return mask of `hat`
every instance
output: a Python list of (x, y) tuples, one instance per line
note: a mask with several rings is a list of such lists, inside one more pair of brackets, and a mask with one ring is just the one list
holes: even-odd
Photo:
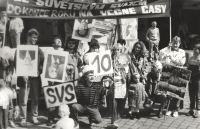
[(84, 75), (90, 72), (94, 72), (94, 70), (93, 66), (89, 65), (85, 65), (84, 67), (83, 65), (83, 71), (82, 69), (83, 75)]

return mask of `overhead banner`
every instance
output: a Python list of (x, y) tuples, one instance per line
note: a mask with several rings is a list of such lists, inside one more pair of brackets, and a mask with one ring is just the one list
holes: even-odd
[(130, 17), (132, 18), (136, 17), (138, 18), (159, 17), (170, 17), (170, 11), (169, 0), (143, 0), (141, 3), (141, 0), (129, 1), (123, 1), (112, 3), (90, 3), (72, 2), (68, 0), (8, 0), (7, 3), (7, 12), (8, 16), (12, 17), (33, 18), (43, 18), (48, 19), (46, 18), (55, 19), (61, 19), (94, 18), (106, 18), (104, 19), (120, 17), (121, 18), (126, 18)]

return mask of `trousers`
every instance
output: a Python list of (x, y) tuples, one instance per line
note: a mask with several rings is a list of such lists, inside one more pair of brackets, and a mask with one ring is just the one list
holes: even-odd
[(79, 122), (78, 121), (78, 113), (80, 113), (88, 116), (89, 122), (100, 123), (102, 120), (99, 110), (96, 108), (92, 108), (79, 104), (72, 104), (71, 108), (71, 112), (70, 116), (75, 122), (75, 124), (76, 126)]
[(41, 83), (40, 77), (39, 76), (37, 77), (30, 77), (28, 81), (29, 81), (27, 85), (28, 85), (27, 88), (27, 92), (25, 87), (20, 87), (19, 94), (19, 100), (20, 114), (20, 118), (23, 119), (27, 119), (27, 104), (29, 93), (31, 93), (31, 115), (34, 117), (38, 117), (38, 107), (39, 91)]
[(1, 107), (0, 105), (0, 129), (8, 128), (8, 109), (3, 109), (2, 105)]
[(180, 107), (180, 100), (176, 98), (173, 98), (170, 102), (169, 109), (167, 110), (172, 111), (179, 111)]
[(21, 33), (17, 33), (14, 31), (10, 31), (10, 38), (11, 40), (12, 48), (16, 48), (18, 44), (19, 45), (20, 45), (20, 41)]
[(154, 58), (157, 56), (155, 55), (159, 53), (159, 44), (158, 46), (159, 42), (160, 41), (154, 40), (156, 41), (151, 41), (150, 39), (149, 44), (149, 57), (152, 58), (153, 54), (153, 50), (154, 52)]
[(196, 109), (199, 110), (200, 110), (200, 80), (192, 80), (192, 83), (189, 83), (189, 90), (190, 104), (190, 109), (195, 109), (195, 105), (196, 105)]

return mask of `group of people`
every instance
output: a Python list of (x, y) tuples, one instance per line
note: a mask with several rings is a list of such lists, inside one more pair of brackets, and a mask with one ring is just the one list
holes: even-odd
[[(182, 68), (186, 61), (185, 51), (179, 48), (181, 44), (181, 40), (179, 37), (175, 36), (169, 46), (159, 51), (158, 47), (160, 38), (158, 28), (156, 28), (156, 22), (152, 22), (152, 28), (148, 30), (148, 40), (150, 44), (149, 59), (148, 56), (148, 52), (143, 42), (139, 41), (135, 43), (131, 51), (130, 52), (126, 46), (126, 41), (120, 38), (111, 50), (113, 65), (113, 75), (101, 76), (94, 76), (94, 70), (88, 63), (90, 59), (87, 55), (92, 52), (99, 52), (100, 45), (96, 39), (92, 39), (88, 44), (89, 46), (89, 50), (82, 58), (77, 50), (77, 46), (79, 41), (70, 37), (66, 39), (67, 45), (62, 50), (62, 42), (60, 38), (56, 37), (53, 39), (52, 46), (55, 50), (69, 52), (68, 63), (64, 71), (66, 71), (67, 75), (66, 81), (71, 81), (74, 85), (76, 93), (77, 103), (67, 105), (62, 105), (58, 107), (49, 108), (47, 126), (51, 126), (54, 122), (54, 118), (58, 117), (62, 119), (56, 124), (56, 128), (63, 128), (63, 126), (68, 126), (66, 121), (70, 121), (75, 129), (79, 128), (79, 122), (78, 118), (79, 114), (87, 115), (91, 126), (102, 121), (101, 114), (99, 110), (100, 107), (105, 107), (108, 114), (112, 112), (113, 90), (117, 84), (123, 88), (126, 88), (126, 92), (123, 98), (115, 98), (114, 111), (115, 115), (113, 119), (120, 119), (125, 114), (124, 111), (127, 98), (129, 109), (128, 115), (131, 119), (140, 118), (140, 108), (143, 101), (148, 98), (152, 100), (155, 103), (161, 103), (159, 109), (157, 116), (160, 118), (163, 116), (162, 112), (166, 104), (169, 97), (164, 92), (160, 92), (158, 86), (161, 77), (162, 69), (162, 62), (169, 63)], [(38, 54), (38, 76), (33, 77), (17, 76), (17, 86), (20, 88), (19, 93), (19, 98), (20, 116), (21, 120), (20, 125), (24, 127), (28, 126), (27, 121), (27, 104), (29, 93), (31, 94), (31, 119), (34, 124), (41, 124), (38, 120), (38, 114), (39, 94), (42, 88), (41, 80), (40, 76), (42, 72), (44, 59), (44, 55), (41, 49), (39, 47)], [(9, 101), (4, 105), (0, 105), (0, 128), (7, 128), (9, 123), (10, 127), (15, 127), (13, 120), (13, 107), (11, 93), (6, 91), (11, 88), (12, 75), (14, 71), (16, 62), (16, 53), (15, 58), (7, 60), (0, 57), (0, 98), (4, 98), (5, 101)], [(194, 117), (198, 117), (200, 113), (200, 106), (199, 75), (200, 44), (196, 44), (194, 50), (194, 55), (189, 60), (188, 69), (192, 71), (191, 82), (189, 86), (190, 102), (190, 110), (187, 115), (193, 115)], [(171, 115), (178, 118), (178, 111), (180, 107), (180, 100), (173, 97), (169, 106), (169, 110), (165, 115)], [(27, 45), (36, 45), (39, 33), (36, 29), (30, 29), (27, 33)], [(126, 54), (131, 59), (125, 67), (118, 67), (118, 58), (120, 54)], [(62, 83), (60, 82), (56, 82), (48, 81), (49, 86), (54, 86)], [(153, 50), (156, 55), (152, 58)], [(151, 70), (149, 70), (149, 65), (151, 66)], [(153, 110), (148, 111), (152, 112)]]

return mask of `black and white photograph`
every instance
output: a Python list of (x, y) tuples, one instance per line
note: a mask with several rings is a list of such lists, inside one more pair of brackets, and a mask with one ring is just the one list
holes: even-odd
[(74, 129), (200, 129), (200, 93), (200, 0), (0, 0), (0, 129)]

